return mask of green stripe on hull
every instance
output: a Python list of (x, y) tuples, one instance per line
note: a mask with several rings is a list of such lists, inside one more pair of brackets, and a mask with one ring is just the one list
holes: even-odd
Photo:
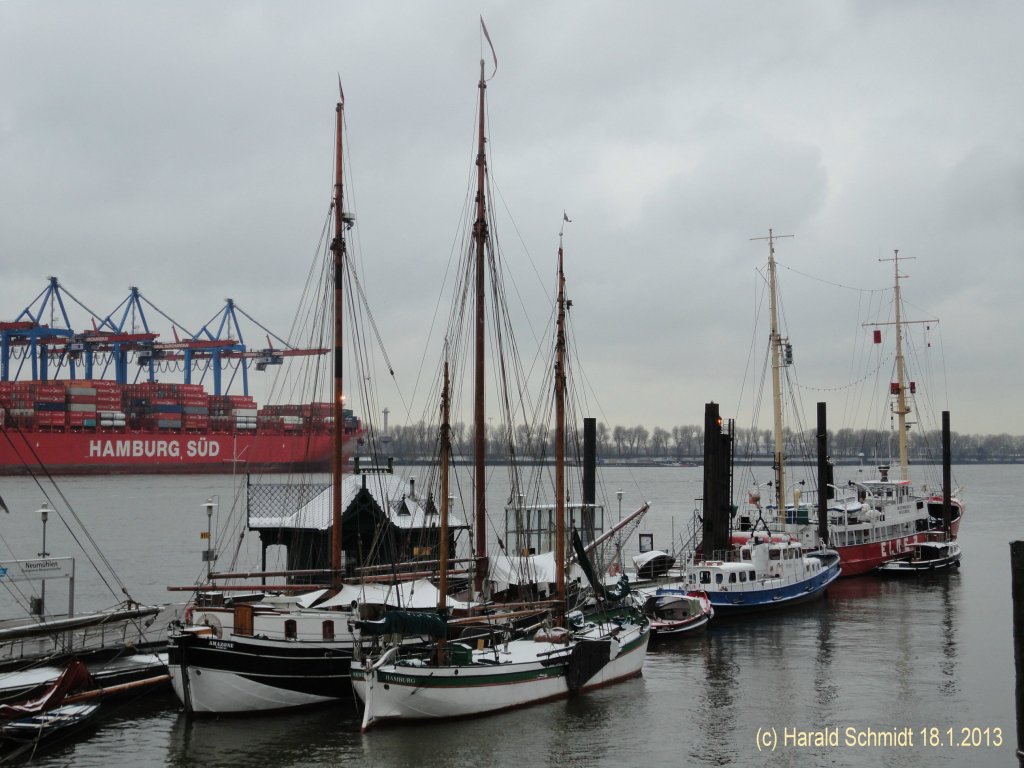
[(518, 683), (553, 678), (564, 677), (565, 667), (560, 665), (553, 668), (532, 669), (515, 672), (505, 672), (497, 671), (493, 674), (458, 676), (460, 675), (430, 676), (420, 677), (403, 674), (380, 671), (377, 678), (380, 683), (427, 688), (446, 688), (455, 687), (460, 688), (479, 687)]
[[(421, 688), (466, 688), (502, 685), (564, 677), (566, 672), (567, 663), (560, 663), (554, 665), (517, 671), (503, 670), (503, 665), (493, 665), (494, 673), (462, 676), (456, 674), (436, 676), (436, 670), (422, 676), (398, 672), (387, 672), (379, 669), (376, 682), (401, 686)], [(616, 658), (621, 658), (642, 649), (649, 633), (643, 633), (622, 648)], [(367, 681), (367, 673), (365, 669), (354, 666), (351, 671), (351, 678), (356, 681)], [(484, 665), (467, 665), (467, 666), (445, 669), (468, 670), (478, 670), (487, 667)]]

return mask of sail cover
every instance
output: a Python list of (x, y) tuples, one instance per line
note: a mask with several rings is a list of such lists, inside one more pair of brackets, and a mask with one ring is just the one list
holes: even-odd
[(0, 704), (0, 719), (12, 720), (39, 713), (60, 706), (66, 695), (70, 692), (87, 686), (91, 680), (90, 673), (83, 662), (78, 659), (71, 661), (59, 677), (39, 695), (16, 704)]
[(444, 637), (447, 633), (446, 621), (436, 613), (395, 610), (387, 612), (383, 619), (378, 621), (371, 620), (354, 622), (355, 626), (362, 632), (369, 635), (388, 635), (392, 634), (407, 635), (425, 635), (433, 637)]
[[(426, 578), (394, 584), (345, 584), (337, 595), (319, 605), (318, 608), (341, 607), (350, 607), (361, 604), (380, 605), (397, 608), (417, 610), (436, 609), (439, 603), (439, 589)], [(471, 605), (448, 596), (446, 602), (448, 609), (465, 609)]]
[(489, 565), (489, 577), (499, 591), (506, 589), (511, 585), (539, 584), (552, 583), (556, 582), (556, 566), (553, 552), (527, 556), (511, 556), (504, 552), (491, 558)]

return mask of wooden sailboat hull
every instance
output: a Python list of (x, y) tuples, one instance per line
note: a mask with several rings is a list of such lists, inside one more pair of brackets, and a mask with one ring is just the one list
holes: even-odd
[(50, 710), (0, 724), (0, 739), (15, 742), (31, 743), (40, 741), (68, 731), (84, 727), (95, 717), (99, 703), (66, 705)]
[(287, 709), (322, 704), (350, 696), (349, 680), (352, 640), (314, 642), (279, 639), (233, 637), (229, 640), (179, 631), (169, 637), (168, 667), (174, 692), (190, 714), (236, 714)]
[(370, 667), (353, 665), (352, 688), (364, 704), (363, 730), (388, 721), (448, 719), (483, 715), (567, 697), (572, 693), (596, 688), (641, 675), (651, 629), (646, 624), (632, 626), (615, 638), (609, 638), (611, 659), (579, 684), (573, 684), (572, 651), (584, 644), (606, 642), (600, 639), (576, 641), (565, 644), (518, 640), (500, 646), (495, 650), (473, 652), (474, 663), (458, 666), (405, 666), (394, 661), (391, 653)]

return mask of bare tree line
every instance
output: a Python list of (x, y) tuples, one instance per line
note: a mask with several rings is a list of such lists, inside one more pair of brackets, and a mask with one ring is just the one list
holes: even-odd
[[(649, 429), (641, 425), (610, 427), (599, 421), (596, 432), (598, 456), (604, 460), (621, 461), (701, 461), (704, 443), (703, 424)], [(896, 431), (845, 428), (828, 432), (829, 452), (834, 461), (875, 463), (891, 459), (898, 452)], [(953, 432), (950, 437), (953, 462), (1021, 461), (1024, 457), (1024, 436), (964, 434)], [(525, 459), (546, 459), (552, 456), (551, 433), (517, 425), (510, 434), (488, 423), (485, 430), (489, 459), (500, 459), (508, 455), (507, 444), (512, 443), (518, 456)], [(414, 425), (393, 427), (385, 438), (388, 453), (401, 460), (428, 459), (435, 453), (437, 426), (421, 421)], [(772, 430), (735, 427), (736, 456), (754, 459), (771, 457), (773, 451)], [(915, 460), (938, 460), (941, 455), (941, 433), (937, 431), (911, 431), (908, 436), (910, 456)], [(784, 434), (784, 454), (791, 459), (814, 456), (816, 441), (814, 430), (796, 431), (785, 429)], [(458, 422), (452, 426), (453, 445), (457, 453), (469, 454), (471, 450), (472, 426)]]

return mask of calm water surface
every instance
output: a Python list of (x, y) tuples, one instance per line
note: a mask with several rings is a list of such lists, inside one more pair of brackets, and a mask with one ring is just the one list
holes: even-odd
[[(824, 600), (774, 616), (714, 625), (704, 636), (651, 647), (642, 678), (571, 700), (477, 720), (381, 729), (361, 736), (354, 704), (289, 715), (190, 721), (179, 713), (173, 697), (151, 697), (111, 710), (88, 737), (36, 755), (32, 763), (47, 766), (417, 766), (627, 766), (634, 765), (761, 766), (855, 766), (1014, 765), (1015, 716), (1008, 541), (1024, 536), (1018, 507), (1024, 492), (1024, 466), (956, 467), (956, 480), (965, 486), (968, 514), (960, 533), (964, 557), (961, 572), (927, 580), (893, 582), (868, 577), (837, 582)], [(200, 532), (207, 528), (201, 505), (210, 495), (219, 497), (218, 531), (247, 568), (259, 549), (227, 521), (234, 487), (230, 478), (66, 478), (59, 486), (136, 599), (153, 602), (174, 599), (166, 585), (191, 583), (202, 573)], [(622, 488), (624, 513), (646, 498), (655, 504), (640, 531), (654, 534), (657, 547), (668, 548), (686, 523), (701, 488), (700, 468), (606, 469), (602, 477), (611, 518), (618, 514), (615, 491)], [(3, 480), (1, 492), (13, 514), (0, 518), (0, 559), (33, 556), (40, 550), (41, 526), (35, 511), (44, 497), (29, 480)], [(52, 555), (75, 554), (78, 568), (77, 603), (80, 608), (110, 605), (114, 600), (75, 548), (70, 532), (52, 515), (47, 530), (47, 549)], [(780, 737), (784, 728), (840, 728), (840, 747), (779, 746), (774, 752), (758, 752), (757, 731), (774, 728)], [(955, 729), (974, 726), (1002, 730), (1002, 747), (923, 747), (920, 728)], [(860, 732), (912, 728), (915, 746), (902, 748), (843, 746), (846, 727)], [(51, 606), (67, 599), (61, 585), (48, 585), (47, 600)], [(18, 611), (10, 594), (0, 594), (0, 616)]]

